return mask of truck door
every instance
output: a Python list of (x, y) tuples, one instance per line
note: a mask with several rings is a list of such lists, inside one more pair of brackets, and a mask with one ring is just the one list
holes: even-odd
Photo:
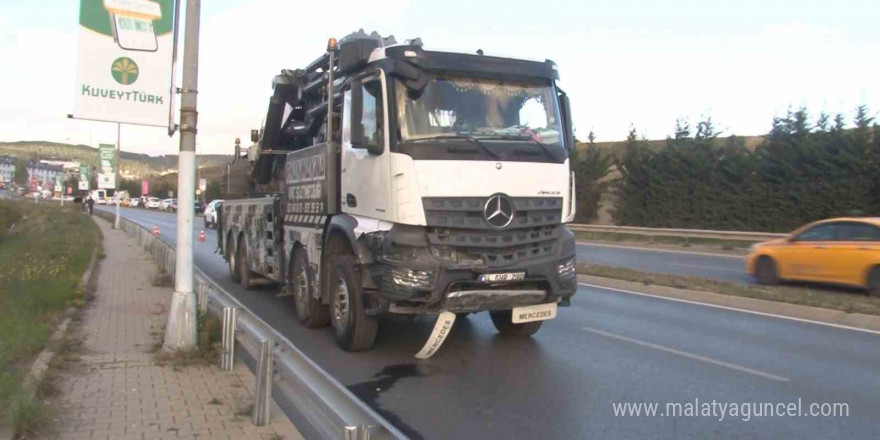
[(365, 142), (384, 146), (381, 154), (370, 153), (367, 148), (352, 148), (351, 139), (352, 111), (351, 113), (352, 93), (350, 86), (344, 92), (342, 137), (341, 184), (340, 198), (343, 212), (377, 219), (388, 220), (391, 214), (388, 210), (389, 204), (390, 163), (389, 159), (387, 107), (385, 75), (380, 71), (361, 78), (362, 98), (362, 122)]

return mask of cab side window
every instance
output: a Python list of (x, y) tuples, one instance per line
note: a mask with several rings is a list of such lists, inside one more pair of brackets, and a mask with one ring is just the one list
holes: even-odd
[(823, 224), (814, 226), (799, 234), (795, 237), (795, 241), (802, 241), (806, 242), (819, 241), (831, 241), (835, 239), (835, 233), (837, 228), (836, 224), (830, 223), (832, 224)]
[(837, 229), (837, 241), (880, 241), (880, 228), (869, 224), (861, 223), (852, 222), (848, 223), (840, 223)]
[(382, 86), (379, 78), (377, 78), (363, 81), (363, 102), (362, 123), (364, 130), (364, 140), (366, 144), (378, 147), (384, 145), (384, 110), (382, 94)]

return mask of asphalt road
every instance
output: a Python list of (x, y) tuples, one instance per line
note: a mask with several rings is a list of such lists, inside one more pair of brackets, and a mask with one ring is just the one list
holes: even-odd
[[(459, 320), (439, 353), (428, 361), (418, 361), (413, 357), (429, 334), (434, 320), (392, 317), (381, 320), (379, 339), (373, 351), (351, 354), (337, 349), (330, 329), (307, 330), (294, 321), (291, 298), (278, 298), (273, 287), (248, 292), (228, 280), (226, 262), (213, 252), (216, 241), (212, 230), (206, 242), (196, 242), (194, 254), (197, 265), (371, 406), (414, 439), (742, 439), (776, 439), (877, 438), (880, 427), (880, 335), (727, 310), (584, 286), (573, 299), (571, 308), (561, 309), (557, 319), (547, 323), (531, 340), (498, 337), (486, 313)], [(806, 413), (811, 403), (847, 403), (848, 417), (737, 417), (662, 415), (668, 403), (693, 404), (697, 398), (700, 403), (798, 403)], [(174, 215), (125, 208), (122, 215), (150, 228), (158, 224), (165, 238), (174, 243)], [(658, 416), (614, 416), (613, 403), (659, 403)]]
[(623, 267), (641, 271), (665, 274), (707, 278), (746, 284), (755, 282), (744, 269), (743, 256), (732, 256), (697, 251), (691, 252), (671, 250), (642, 248), (601, 244), (587, 244), (579, 243), (577, 247), (577, 254), (580, 261), (599, 265)]

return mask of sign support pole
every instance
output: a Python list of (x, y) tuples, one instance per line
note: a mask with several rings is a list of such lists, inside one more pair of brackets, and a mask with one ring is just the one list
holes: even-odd
[(197, 128), (197, 90), (200, 0), (186, 0), (186, 24), (184, 42), (183, 69), (179, 131), (180, 135), (178, 187), (177, 238), (175, 266), (175, 287), (167, 323), (163, 349), (168, 350), (188, 350), (196, 347), (196, 323), (197, 319), (196, 296), (193, 287), (193, 235), (194, 213), (195, 171), (195, 151)]
[(117, 123), (117, 137), (115, 165), (115, 197), (116, 201), (114, 229), (120, 229), (120, 211), (119, 188), (119, 178), (120, 174), (119, 170), (121, 166), (120, 160), (121, 136), (121, 123)]

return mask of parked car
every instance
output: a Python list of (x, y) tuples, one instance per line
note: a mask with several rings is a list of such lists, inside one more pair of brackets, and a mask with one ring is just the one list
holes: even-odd
[(158, 198), (154, 197), (149, 197), (144, 205), (146, 208), (151, 209), (159, 209), (162, 201)]
[(224, 201), (218, 199), (212, 201), (208, 203), (204, 211), (204, 225), (206, 229), (216, 227), (217, 223), (217, 211), (219, 202), (220, 203)]
[(172, 205), (176, 203), (176, 199), (170, 198), (161, 201), (159, 208), (161, 210), (167, 211), (172, 209)]
[(787, 237), (753, 245), (746, 260), (746, 270), (762, 284), (774, 284), (783, 280), (793, 280), (850, 285), (867, 289), (871, 295), (880, 296), (880, 218), (838, 218), (811, 223), (800, 228)]
[(137, 207), (139, 206), (141, 202), (141, 198), (132, 198), (131, 200), (130, 198), (129, 205), (131, 207)]

